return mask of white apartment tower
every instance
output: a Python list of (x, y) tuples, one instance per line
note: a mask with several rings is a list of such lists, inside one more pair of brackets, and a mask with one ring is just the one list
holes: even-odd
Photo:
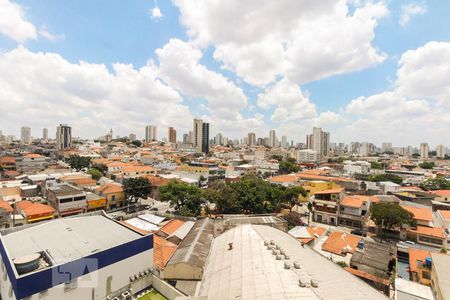
[(271, 147), (272, 148), (277, 146), (277, 139), (275, 130), (270, 130), (269, 135), (269, 147)]
[(56, 142), (57, 142), (56, 146), (58, 150), (69, 148), (71, 148), (72, 144), (72, 140), (71, 127), (66, 124), (61, 124), (57, 127), (56, 132)]
[(47, 141), (48, 139), (48, 129), (47, 128), (43, 128), (43, 140)]
[(313, 129), (313, 133), (309, 135), (307, 135), (307, 148), (316, 151), (321, 159), (328, 156), (329, 152), (330, 144), (330, 136), (329, 132), (324, 132), (321, 128), (315, 127)]
[(156, 141), (157, 139), (157, 127), (153, 125), (149, 125), (145, 127), (145, 141), (147, 142)]
[(441, 144), (436, 146), (436, 157), (439, 158), (444, 158), (446, 154), (447, 150), (447, 148), (443, 145)]
[(256, 134), (251, 132), (252, 133), (248, 133), (248, 137), (247, 141), (249, 146), (255, 146), (256, 144)]
[(429, 151), (429, 147), (428, 143), (421, 143), (420, 146), (420, 158), (423, 159), (428, 159), (429, 157), (428, 155)]
[(30, 144), (31, 142), (31, 131), (30, 127), (21, 127), (21, 143), (24, 144)]

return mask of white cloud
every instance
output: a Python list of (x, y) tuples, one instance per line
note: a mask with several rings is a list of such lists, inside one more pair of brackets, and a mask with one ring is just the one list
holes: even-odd
[[(227, 1), (185, 0), (173, 0), (181, 12), (181, 21), (186, 26), (192, 42), (204, 47), (211, 45), (215, 47), (214, 58), (222, 63), (222, 67), (231, 70), (250, 84), (264, 85), (274, 81), (279, 76), (285, 76), (293, 82), (299, 84), (333, 75), (361, 69), (379, 63), (386, 57), (371, 45), (379, 19), (389, 13), (384, 2), (365, 1), (364, 4), (343, 0), (325, 0), (321, 1), (299, 0), (295, 1), (287, 0), (274, 1), (270, 0), (252, 1), (231, 0)], [(354, 14), (349, 14), (349, 8), (352, 4), (355, 8)]]
[(62, 122), (72, 125), (76, 136), (89, 137), (96, 137), (105, 133), (112, 126), (117, 133), (124, 135), (133, 132), (142, 136), (145, 124), (157, 124), (161, 127), (174, 126), (182, 132), (190, 128), (192, 116), (188, 108), (184, 105), (178, 92), (160, 81), (157, 77), (157, 67), (151, 63), (138, 69), (132, 66), (118, 63), (114, 64), (112, 74), (104, 65), (81, 62), (74, 64), (67, 61), (58, 54), (48, 53), (33, 53), (22, 46), (0, 55), (0, 102), (3, 131), (13, 133), (21, 126), (27, 125), (33, 127), (32, 135), (39, 136), (41, 127), (53, 128)]
[(23, 43), (27, 40), (37, 38), (37, 31), (34, 25), (25, 19), (24, 12), (21, 6), (8, 0), (0, 0), (0, 33), (1, 33), (18, 42)]
[(402, 5), (401, 10), (400, 18), (399, 20), (399, 24), (403, 27), (407, 26), (409, 23), (412, 17), (416, 15), (421, 15), (426, 13), (426, 7), (424, 3), (418, 4), (420, 3), (411, 3), (406, 5)]
[(156, 6), (152, 9), (151, 10), (151, 18), (155, 20), (161, 19), (163, 16), (163, 15), (159, 7), (157, 6)]
[(65, 35), (63, 34), (54, 34), (50, 33), (46, 27), (44, 26), (42, 27), (41, 27), (39, 31), (39, 35), (45, 38), (50, 41), (54, 42), (55, 41), (63, 40), (65, 39)]
[(222, 118), (233, 119), (237, 118), (240, 111), (244, 109), (247, 105), (247, 99), (241, 88), (237, 86), (224, 76), (208, 69), (199, 63), (203, 53), (198, 49), (187, 43), (178, 39), (171, 39), (163, 48), (155, 50), (159, 61), (159, 76), (171, 86), (175, 88), (185, 95), (192, 97), (206, 99), (208, 103), (208, 109), (214, 116)]

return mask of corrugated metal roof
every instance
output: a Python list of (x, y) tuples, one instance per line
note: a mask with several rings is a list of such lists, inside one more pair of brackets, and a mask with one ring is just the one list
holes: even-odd
[(133, 218), (131, 219), (125, 220), (125, 223), (129, 224), (139, 229), (150, 232), (159, 230), (159, 227), (156, 225), (146, 221), (139, 218)]
[(204, 267), (208, 255), (213, 237), (213, 221), (209, 219), (205, 219), (196, 221), (193, 227), (179, 246), (177, 250), (167, 264), (167, 266), (176, 264), (182, 262), (193, 265), (199, 267)]
[[(213, 242), (201, 285), (197, 294), (199, 296), (205, 296), (209, 299), (389, 299), (381, 293), (308, 247), (303, 248), (297, 240), (288, 234), (269, 226), (247, 225), (235, 227), (216, 238)], [(289, 255), (289, 260), (276, 260), (275, 256), (264, 245), (264, 241), (272, 240)], [(317, 281), (318, 287), (299, 287), (299, 278), (304, 278), (309, 286), (312, 278)], [(300, 263), (301, 269), (294, 269), (292, 265), (294, 261)], [(284, 262), (292, 263), (290, 269), (284, 269)], [(233, 247), (229, 251), (229, 243), (233, 243)]]
[(159, 216), (152, 214), (143, 214), (145, 215), (140, 215), (137, 217), (148, 222), (152, 223), (156, 225), (158, 225), (166, 219), (167, 218)]
[(184, 224), (168, 237), (167, 239), (169, 239), (174, 236), (178, 237), (181, 240), (183, 240), (191, 230), (195, 223), (194, 221), (186, 221)]

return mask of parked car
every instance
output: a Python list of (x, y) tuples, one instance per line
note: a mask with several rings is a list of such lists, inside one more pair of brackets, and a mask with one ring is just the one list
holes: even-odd
[(367, 236), (365, 232), (359, 229), (355, 229), (351, 231), (351, 234), (365, 237)]

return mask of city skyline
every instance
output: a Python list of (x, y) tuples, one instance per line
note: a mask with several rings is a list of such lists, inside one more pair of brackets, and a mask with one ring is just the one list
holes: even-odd
[[(378, 144), (387, 141), (395, 141), (402, 145), (417, 145), (425, 141), (432, 145), (443, 144), (450, 139), (450, 117), (448, 88), (450, 44), (445, 30), (450, 24), (444, 13), (450, 4), (436, 1), (349, 1), (335, 0), (312, 4), (305, 1), (281, 1), (272, 10), (270, 1), (245, 6), (237, 1), (228, 1), (218, 4), (199, 1), (198, 6), (182, 0), (170, 2), (145, 2), (124, 6), (116, 1), (104, 7), (105, 13), (99, 16), (95, 12), (98, 4), (80, 1), (66, 8), (55, 2), (1, 2), (0, 11), (9, 12), (0, 26), (0, 66), (4, 71), (0, 76), (0, 104), (6, 113), (2, 115), (2, 131), (18, 136), (25, 119), (31, 128), (49, 128), (49, 136), (54, 136), (54, 124), (70, 123), (79, 136), (93, 139), (113, 128), (121, 137), (135, 131), (140, 138), (142, 126), (155, 123), (162, 128), (175, 127), (180, 133), (189, 131), (192, 118), (199, 118), (211, 124), (211, 135), (238, 136), (242, 130), (264, 136), (273, 128), (279, 136), (302, 143), (312, 127), (324, 127), (338, 142), (369, 141)], [(223, 24), (232, 17), (231, 13), (237, 14), (235, 26), (244, 29), (239, 31)], [(252, 18), (240, 18), (250, 11), (255, 11)], [(267, 22), (270, 18), (276, 25), (267, 30)], [(329, 28), (318, 34), (314, 28)], [(197, 13), (205, 17), (197, 19)]]

